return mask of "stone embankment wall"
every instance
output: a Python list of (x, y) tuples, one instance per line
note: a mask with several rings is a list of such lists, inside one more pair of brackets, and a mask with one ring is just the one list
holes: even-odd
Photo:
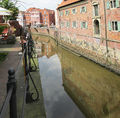
[(85, 57), (89, 59), (94, 61), (94, 62), (98, 63), (103, 66), (110, 69), (110, 70), (120, 74), (120, 41), (110, 40), (106, 40), (94, 37), (91, 37), (79, 34), (75, 34), (71, 32), (65, 32), (61, 31), (51, 28), (52, 29), (40, 28), (31, 28), (31, 32), (34, 34), (38, 34), (47, 35), (51, 36), (51, 37), (56, 39), (60, 44), (65, 46), (70, 49), (71, 49)]

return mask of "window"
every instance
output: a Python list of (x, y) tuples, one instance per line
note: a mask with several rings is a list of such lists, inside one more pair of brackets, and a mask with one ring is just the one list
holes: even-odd
[(112, 21), (112, 30), (114, 31), (118, 31), (118, 22), (116, 21)]
[(116, 8), (116, 0), (111, 0), (110, 3), (110, 7), (112, 8)]
[(65, 12), (66, 17), (67, 16), (69, 15), (69, 11), (67, 9)]
[(75, 21), (72, 22), (72, 27), (75, 28), (77, 27), (77, 22)]
[(61, 23), (61, 27), (64, 27), (64, 23), (62, 21)]
[(107, 4), (106, 8), (108, 9), (112, 8), (116, 8), (120, 7), (120, 0), (108, 0), (106, 4)]
[(84, 6), (80, 8), (80, 13), (82, 13), (86, 12), (86, 7)]
[(76, 14), (77, 11), (74, 7), (72, 10), (72, 14)]
[(94, 16), (99, 16), (98, 5), (97, 3), (95, 6), (94, 4)]
[(60, 11), (59, 14), (59, 16), (63, 16), (63, 11)]
[(118, 29), (118, 25), (117, 21), (112, 21), (112, 29), (113, 31), (117, 31)]
[(44, 14), (46, 14), (46, 11), (44, 11)]
[(66, 26), (67, 28), (70, 27), (70, 24), (68, 20), (66, 23)]
[(81, 27), (83, 30), (83, 28), (87, 29), (87, 22), (83, 21), (82, 23), (81, 21)]
[(109, 31), (112, 31), (110, 30), (115, 31), (119, 31), (120, 33), (120, 21), (112, 21), (110, 22), (109, 20), (108, 25)]
[(94, 20), (94, 34), (99, 35), (100, 35), (100, 30), (99, 21), (98, 20)]

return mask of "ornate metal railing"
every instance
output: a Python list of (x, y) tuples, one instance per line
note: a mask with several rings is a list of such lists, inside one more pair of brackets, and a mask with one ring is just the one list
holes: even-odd
[[(34, 43), (30, 34), (26, 37), (26, 42), (22, 43), (22, 55), (20, 61), (21, 63), (23, 59), (23, 61), (24, 65), (23, 63), (24, 69), (24, 73), (23, 80), (25, 77), (25, 84), (23, 98), (22, 108), (21, 113), (19, 117), (21, 118), (24, 118), (24, 108), (25, 104), (31, 103), (35, 101), (39, 100), (39, 93), (32, 77), (31, 74), (32, 71), (36, 71), (37, 70), (37, 66), (33, 57), (35, 54), (34, 47)], [(17, 114), (17, 103), (16, 96), (17, 92), (16, 94), (17, 83), (16, 85), (17, 80), (15, 76), (19, 69), (19, 65), (16, 71), (12, 68), (8, 70), (8, 73), (9, 77), (8, 75), (7, 90), (7, 94), (1, 109), (0, 112), (0, 118), (5, 118), (6, 112), (9, 105), (9, 117), (12, 118), (16, 118), (18, 117)], [(33, 99), (33, 94), (35, 93), (30, 92), (30, 87), (29, 83), (30, 79), (32, 83), (36, 92), (36, 94)]]

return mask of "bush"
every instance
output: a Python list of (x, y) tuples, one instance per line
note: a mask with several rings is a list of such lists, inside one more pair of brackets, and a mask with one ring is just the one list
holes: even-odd
[(0, 62), (4, 61), (8, 53), (0, 53)]
[(7, 40), (7, 44), (15, 44), (16, 40), (16, 37), (12, 35), (10, 36), (8, 36)]

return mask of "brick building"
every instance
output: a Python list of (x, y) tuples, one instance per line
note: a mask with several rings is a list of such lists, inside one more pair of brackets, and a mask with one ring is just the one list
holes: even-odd
[(58, 11), (58, 17), (59, 27), (62, 31), (66, 31), (74, 33), (78, 33), (84, 36), (91, 37), (91, 38), (104, 39), (116, 40), (120, 40), (120, 0), (63, 0), (61, 4), (60, 3), (57, 9)]
[(50, 27), (48, 26), (55, 25), (55, 14), (54, 10), (45, 9), (33, 8), (28, 8), (30, 9), (26, 10), (25, 15), (26, 23), (27, 25), (30, 24), (34, 26), (37, 25), (41, 25), (41, 24)]

